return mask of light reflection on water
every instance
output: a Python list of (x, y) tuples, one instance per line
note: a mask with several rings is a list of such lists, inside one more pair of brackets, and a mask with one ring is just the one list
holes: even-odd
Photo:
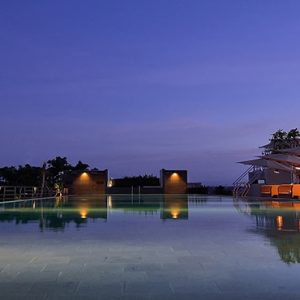
[(273, 246), (277, 248), (280, 257), (282, 261), (288, 264), (295, 263), (300, 263), (300, 203), (297, 201), (265, 201), (267, 202), (243, 203), (243, 209), (237, 202), (235, 205), (238, 211), (243, 212), (251, 216), (255, 219), (256, 228), (255, 232), (264, 236), (268, 239)]
[[(75, 224), (76, 228), (82, 230), (88, 226), (90, 221), (99, 220), (109, 222), (111, 215), (122, 213), (130, 219), (130, 215), (137, 214), (141, 216), (141, 222), (145, 221), (146, 216), (156, 216), (155, 220), (189, 221), (189, 211), (195, 216), (201, 217), (201, 213), (205, 215), (222, 213), (229, 218), (237, 212), (251, 218), (255, 222), (252, 226), (245, 228), (270, 240), (271, 245), (275, 246), (282, 261), (286, 263), (300, 263), (300, 202), (287, 202), (271, 201), (261, 202), (233, 201), (229, 198), (177, 195), (134, 196), (128, 195), (104, 195), (102, 196), (70, 197), (56, 198), (52, 200), (33, 200), (21, 202), (2, 204), (0, 214), (0, 222), (8, 222), (13, 226), (24, 226), (29, 223), (37, 224), (41, 232), (49, 230), (56, 231), (65, 231), (67, 224)], [(223, 224), (219, 223), (220, 227), (228, 225), (225, 219)], [(216, 226), (212, 222), (211, 227)]]
[[(62, 279), (75, 284), (77, 288), (71, 291), (73, 297), (82, 295), (86, 291), (84, 284), (88, 285), (93, 299), (93, 290), (97, 296), (100, 288), (108, 287), (103, 283), (104, 277), (111, 287), (108, 294), (118, 291), (117, 299), (133, 296), (140, 299), (156, 299), (156, 293), (165, 298), (181, 299), (188, 295), (190, 299), (206, 298), (213, 299), (240, 299), (246, 297), (276, 298), (286, 296), (290, 299), (298, 299), (298, 276), (300, 269), (300, 209), (299, 202), (280, 202), (238, 201), (228, 197), (163, 195), (145, 195), (141, 196), (121, 195), (109, 195), (107, 196), (58, 198), (45, 201), (37, 200), (3, 204), (0, 208), (0, 266), (6, 266), (0, 273), (0, 280), (10, 278), (14, 282), (25, 285), (32, 294), (31, 281), (39, 282), (48, 276), (55, 283)], [(45, 294), (52, 296), (53, 291), (45, 285)]]

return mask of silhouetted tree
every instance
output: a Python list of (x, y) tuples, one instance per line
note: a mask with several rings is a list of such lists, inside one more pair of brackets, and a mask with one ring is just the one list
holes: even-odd
[(48, 167), (47, 171), (54, 177), (58, 175), (59, 173), (67, 171), (72, 169), (72, 167), (68, 162), (66, 157), (55, 157), (57, 158), (48, 161)]
[(193, 187), (193, 186), (188, 188), (188, 193), (191, 194), (208, 194), (208, 187), (204, 185), (200, 184), (197, 186)]
[(71, 170), (73, 168), (72, 167), (68, 162), (66, 157), (59, 157), (59, 156), (54, 159), (48, 161), (47, 176), (47, 185), (50, 187), (55, 187), (53, 186), (57, 183), (61, 183), (62, 182), (64, 173)]
[(73, 167), (73, 170), (80, 171), (84, 171), (88, 170), (89, 166), (88, 164), (84, 163), (79, 160), (75, 167)]
[(31, 166), (28, 164), (24, 165), (26, 166), (19, 166), (18, 168), (14, 167), (6, 167), (0, 168), (0, 176), (2, 179), (2, 184), (16, 186), (39, 186), (41, 183), (41, 168), (39, 167), (35, 167)]
[(143, 175), (145, 176), (140, 176), (126, 177), (114, 180), (114, 186), (117, 187), (128, 187), (135, 186), (133, 187), (142, 186), (159, 186), (160, 184), (160, 180), (156, 176), (150, 175)]
[(300, 133), (298, 129), (296, 128), (292, 129), (287, 133), (287, 139), (292, 140), (294, 140), (300, 137)]
[(270, 143), (269, 147), (272, 152), (276, 152), (278, 150), (289, 148), (294, 147), (292, 146), (297, 146), (298, 138), (300, 137), (300, 133), (298, 129), (294, 128), (287, 132), (281, 129), (277, 130), (276, 132), (272, 134), (272, 138), (270, 139)]
[(216, 195), (232, 195), (232, 193), (231, 189), (227, 188), (223, 187), (225, 186), (220, 185), (216, 187), (215, 186), (214, 193)]

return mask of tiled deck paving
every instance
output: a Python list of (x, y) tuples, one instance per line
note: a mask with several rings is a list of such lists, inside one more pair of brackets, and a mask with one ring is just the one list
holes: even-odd
[(72, 221), (62, 229), (47, 227), (41, 232), (38, 221), (32, 221), (22, 224), (15, 221), (1, 221), (0, 226), (0, 299), (193, 299), (284, 299), (300, 299), (299, 276), (300, 272), (299, 264), (288, 264), (281, 260), (277, 249), (261, 229), (257, 229), (255, 218), (236, 209), (229, 198), (218, 199), (212, 198), (203, 204), (189, 203), (188, 219), (178, 220), (162, 220), (160, 212), (145, 215), (142, 211), (136, 212), (110, 209), (106, 219), (88, 219), (78, 229)]

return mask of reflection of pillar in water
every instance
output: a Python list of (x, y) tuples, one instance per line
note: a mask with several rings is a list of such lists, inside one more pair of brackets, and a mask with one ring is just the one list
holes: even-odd
[(188, 199), (187, 195), (165, 195), (163, 201), (163, 205), (161, 213), (161, 218), (164, 219), (171, 219), (175, 220), (184, 219), (188, 219)]
[(107, 200), (107, 205), (109, 209), (112, 209), (113, 205), (112, 204), (112, 196), (110, 195), (108, 195)]

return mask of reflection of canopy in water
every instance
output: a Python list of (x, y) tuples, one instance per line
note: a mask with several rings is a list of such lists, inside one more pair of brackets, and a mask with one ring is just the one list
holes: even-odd
[(299, 203), (295, 202), (283, 202), (274, 201), (258, 204), (250, 204), (251, 215), (256, 217), (257, 232), (267, 237), (270, 241), (271, 245), (275, 246), (282, 261), (288, 264), (293, 263), (300, 263), (300, 224)]
[(265, 236), (269, 238), (272, 245), (276, 247), (279, 255), (282, 261), (288, 264), (295, 263), (300, 263), (300, 234), (297, 232), (291, 232), (293, 233), (287, 232), (265, 232)]

